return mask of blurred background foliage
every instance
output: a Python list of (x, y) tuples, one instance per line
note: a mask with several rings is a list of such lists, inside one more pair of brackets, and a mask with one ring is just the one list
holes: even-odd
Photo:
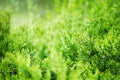
[(0, 80), (18, 80), (16, 79), (23, 80), (119, 80), (120, 78), (120, 9), (120, 0), (0, 0)]

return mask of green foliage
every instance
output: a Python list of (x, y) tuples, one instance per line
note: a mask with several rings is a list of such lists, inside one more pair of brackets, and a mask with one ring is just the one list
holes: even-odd
[(0, 60), (1, 62), (1, 58), (4, 57), (4, 53), (8, 48), (8, 43), (7, 38), (9, 33), (10, 23), (10, 14), (7, 12), (0, 12)]
[[(5, 40), (0, 40), (0, 49), (3, 50), (4, 58), (1, 58), (0, 65), (0, 79), (3, 80), (18, 80), (16, 79), (23, 80), (119, 80), (120, 78), (120, 22), (120, 1), (118, 0), (62, 0), (54, 0), (52, 4), (54, 4), (53, 9), (46, 10), (45, 19), (39, 19), (35, 21), (35, 25), (33, 26), (34, 22), (29, 24), (26, 24), (14, 30), (9, 31), (10, 18), (8, 14), (1, 12), (0, 15), (0, 28), (1, 33), (0, 34), (1, 39), (3, 35)], [(1, 45), (1, 44), (8, 44), (7, 49)], [(51, 3), (48, 1), (44, 1), (44, 3)], [(33, 5), (29, 6), (32, 8)], [(33, 27), (30, 27), (31, 24)]]

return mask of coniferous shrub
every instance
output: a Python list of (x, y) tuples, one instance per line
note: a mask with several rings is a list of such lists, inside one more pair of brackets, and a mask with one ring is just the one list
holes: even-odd
[[(119, 0), (63, 0), (54, 0), (56, 4), (52, 5), (55, 9), (47, 12), (47, 10), (45, 16), (50, 18), (48, 18), (35, 20), (36, 24), (35, 24), (32, 29), (30, 24), (26, 24), (20, 27), (15, 30), (9, 32), (8, 28), (6, 28), (0, 24), (0, 30), (2, 30), (1, 36), (3, 36), (4, 40), (1, 40), (0, 45), (4, 43), (4, 41), (8, 41), (5, 43), (9, 43), (7, 49), (5, 46), (1, 47), (5, 55), (4, 58), (1, 58), (0, 71), (1, 71), (0, 75), (0, 79), (7, 79), (12, 80), (16, 79), (25, 80), (61, 80), (119, 80), (120, 70), (120, 18), (120, 12), (119, 8), (120, 4)], [(54, 10), (54, 15), (55, 14), (57, 14), (54, 18), (52, 14)], [(4, 23), (5, 21), (0, 20), (0, 23), (2, 22)], [(3, 19), (7, 19), (5, 15)], [(34, 5), (31, 5), (31, 9), (32, 7)], [(9, 24), (8, 22), (5, 26)], [(5, 31), (2, 29), (5, 28)], [(5, 35), (2, 34), (3, 33), (5, 33)]]
[(10, 16), (9, 12), (1, 11), (0, 14), (0, 58), (4, 57), (4, 54), (5, 52), (8, 48), (8, 43), (7, 39), (9, 34), (10, 24)]

